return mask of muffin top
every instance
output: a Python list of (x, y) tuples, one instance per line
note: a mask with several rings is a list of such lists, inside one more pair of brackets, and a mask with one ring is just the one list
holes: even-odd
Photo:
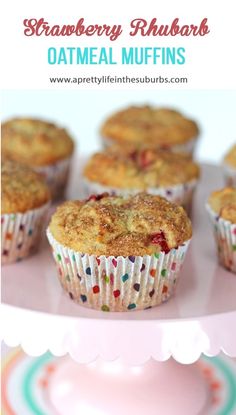
[(169, 146), (184, 143), (196, 137), (199, 132), (197, 125), (195, 122), (186, 118), (180, 113), (174, 110), (166, 108), (156, 108), (149, 106), (131, 106), (114, 114), (105, 121), (101, 128), (101, 133), (104, 138), (114, 140), (114, 142), (127, 143), (129, 142), (134, 143), (139, 146), (143, 143), (147, 143), (154, 146)]
[(169, 202), (165, 199), (159, 196), (155, 196), (142, 193), (132, 197), (126, 198), (118, 196), (111, 196), (106, 193), (98, 196), (92, 196), (86, 201), (67, 201), (57, 208), (57, 210), (52, 217), (49, 228), (54, 238), (61, 244), (78, 252), (97, 255), (116, 256), (124, 256), (135, 255), (139, 256), (148, 255), (162, 251), (168, 253), (171, 248), (175, 248), (191, 238), (192, 232), (191, 223), (183, 208)]
[(228, 187), (218, 191), (214, 191), (210, 196), (208, 202), (210, 206), (213, 210), (217, 214), (224, 219), (236, 224), (236, 189)]
[(230, 166), (234, 167), (235, 169), (236, 167), (236, 144), (234, 145), (233, 145), (225, 156), (224, 158), (224, 162)]
[(70, 157), (73, 151), (73, 141), (64, 129), (58, 127), (51, 123), (35, 119), (19, 118), (12, 119), (2, 124), (2, 154), (9, 159), (20, 162), (32, 167), (39, 166), (43, 166), (55, 163), (60, 160)]
[(1, 198), (2, 214), (15, 213), (23, 213), (29, 210), (37, 208), (48, 202), (50, 199), (50, 192), (47, 186), (39, 175), (33, 171), (28, 167), (6, 159), (1, 165), (2, 171), (2, 191)]
[(143, 190), (154, 187), (159, 187), (170, 186), (188, 182), (199, 177), (199, 168), (197, 164), (193, 162), (190, 158), (184, 155), (170, 152), (170, 151), (147, 148), (139, 149), (135, 150), (133, 146), (126, 146), (122, 148), (119, 146), (112, 146), (99, 153), (94, 154), (90, 159), (87, 164), (84, 171), (84, 175), (88, 180), (99, 183), (105, 186), (109, 186), (115, 188), (122, 188), (139, 189)]

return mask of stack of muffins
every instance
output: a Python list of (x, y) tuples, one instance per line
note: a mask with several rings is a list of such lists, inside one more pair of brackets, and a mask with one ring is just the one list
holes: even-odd
[(192, 198), (199, 176), (199, 167), (191, 158), (197, 138), (198, 130), (196, 124), (175, 111), (166, 109), (157, 109), (145, 106), (129, 108), (114, 115), (105, 122), (101, 129), (103, 150), (91, 156), (84, 169), (83, 176), (87, 199), (82, 201), (68, 201), (61, 205), (52, 217), (47, 234), (57, 266), (60, 282), (71, 298), (85, 306), (104, 311), (124, 311), (150, 308), (166, 301), (174, 292), (192, 233), (191, 222), (184, 208), (190, 212)]
[[(82, 305), (104, 311), (124, 311), (150, 308), (168, 300), (174, 292), (192, 234), (192, 228), (190, 219), (192, 198), (200, 175), (199, 166), (192, 160), (199, 132), (196, 123), (174, 110), (144, 106), (127, 108), (113, 115), (104, 122), (101, 129), (102, 150), (89, 158), (83, 172), (83, 179), (87, 200), (66, 201), (60, 205), (52, 216), (47, 231), (47, 235), (57, 267), (61, 285), (71, 298)], [(7, 263), (17, 261), (30, 255), (38, 247), (44, 221), (50, 202), (61, 198), (65, 191), (74, 147), (72, 139), (65, 130), (47, 122), (30, 119), (14, 119), (2, 124), (2, 152), (3, 156), (2, 177), (2, 262)], [(228, 269), (236, 272), (236, 191), (231, 187), (214, 193), (210, 196), (207, 208), (214, 226), (220, 261)], [(235, 184), (236, 161), (235, 148), (225, 157), (224, 168), (231, 186)]]
[(54, 124), (39, 120), (20, 118), (7, 121), (2, 126), (2, 185), (2, 263), (9, 263), (21, 260), (37, 250), (42, 235), (43, 225), (51, 202), (63, 196), (68, 179), (70, 164), (74, 146), (72, 140), (65, 130), (58, 127)]
[(2, 124), (2, 155), (4, 159), (9, 159), (25, 165), (33, 169), (44, 178), (50, 189), (53, 200), (61, 198), (64, 193), (68, 179), (70, 165), (74, 147), (73, 141), (64, 128), (60, 128), (54, 124), (48, 122), (35, 119), (18, 118), (10, 120)]
[(130, 107), (111, 116), (101, 127), (102, 142), (106, 149), (92, 156), (84, 169), (84, 181), (86, 193), (95, 193), (108, 192), (124, 196), (136, 194), (141, 191), (164, 197), (170, 201), (183, 206), (190, 213), (192, 198), (199, 176), (199, 167), (191, 159), (197, 140), (199, 130), (195, 122), (186, 118), (178, 112), (174, 110), (145, 106), (141, 107)]

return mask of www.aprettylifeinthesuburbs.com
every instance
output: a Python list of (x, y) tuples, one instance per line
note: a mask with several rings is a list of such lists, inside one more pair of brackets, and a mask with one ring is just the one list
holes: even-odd
[(49, 82), (53, 84), (53, 83), (58, 84), (58, 83), (63, 84), (75, 84), (79, 85), (88, 84), (94, 84), (98, 85), (109, 84), (188, 84), (188, 77), (170, 77), (156, 76), (158, 77), (150, 76), (141, 76), (137, 77), (121, 76), (116, 76), (104, 75), (102, 76), (97, 76), (65, 77), (49, 77)]

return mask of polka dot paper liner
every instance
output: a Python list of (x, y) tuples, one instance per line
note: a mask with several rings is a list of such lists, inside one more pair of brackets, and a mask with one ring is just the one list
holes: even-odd
[(227, 269), (235, 273), (236, 273), (236, 224), (232, 224), (232, 223), (222, 218), (212, 210), (210, 206), (207, 203), (206, 207), (211, 220), (213, 226), (214, 236), (217, 248), (217, 252), (220, 264), (224, 266)]
[(48, 166), (36, 167), (35, 170), (42, 175), (49, 187), (51, 191), (52, 197), (53, 200), (57, 200), (62, 198), (66, 189), (67, 183), (68, 181), (71, 162), (71, 158), (66, 159), (58, 161), (58, 162)]
[[(186, 211), (190, 214), (193, 196), (197, 184), (197, 180), (192, 180), (184, 184), (180, 184), (172, 186), (165, 187), (149, 188), (145, 189), (146, 192), (153, 195), (158, 195), (163, 197), (170, 201), (170, 202), (175, 203), (184, 207)], [(126, 197), (130, 195), (134, 195), (139, 193), (141, 189), (121, 189), (104, 186), (98, 183), (90, 181), (84, 178), (83, 179), (83, 184), (85, 195), (89, 196), (92, 194), (101, 194), (107, 192), (111, 194), (118, 195)]]
[[(193, 157), (195, 150), (197, 142), (197, 137), (193, 137), (192, 139), (187, 141), (187, 142), (179, 144), (167, 145), (159, 145), (159, 147), (157, 143), (157, 148), (160, 148), (170, 150), (177, 153), (183, 153), (189, 155)], [(105, 148), (115, 143), (115, 141), (106, 137), (101, 137), (103, 148)], [(121, 144), (125, 145), (125, 142)]]
[(59, 279), (63, 288), (73, 300), (84, 306), (103, 311), (124, 311), (144, 309), (156, 306), (166, 301), (173, 295), (183, 263), (189, 243), (189, 240), (176, 249), (172, 249), (169, 253), (160, 252), (153, 255), (120, 257), (110, 256), (107, 257), (103, 255), (98, 257), (91, 255), (76, 252), (62, 245), (56, 241), (49, 230), (47, 230), (47, 235), (58, 270)]
[(6, 214), (1, 215), (1, 256), (2, 264), (6, 264), (19, 261), (35, 252), (37, 250), (42, 232), (42, 230), (50, 204), (48, 203), (39, 208), (27, 211), (26, 213)]
[(228, 165), (224, 164), (223, 165), (223, 169), (225, 180), (225, 182), (227, 186), (236, 188), (236, 168), (234, 168)]

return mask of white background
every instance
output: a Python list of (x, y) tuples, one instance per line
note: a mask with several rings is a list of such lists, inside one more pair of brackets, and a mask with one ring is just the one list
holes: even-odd
[(199, 123), (201, 132), (197, 154), (197, 158), (202, 161), (219, 162), (230, 145), (236, 141), (236, 129), (235, 125), (236, 113), (236, 91), (210, 90), (204, 90), (182, 91), (178, 90), (158, 91), (132, 91), (131, 94), (129, 90), (121, 91), (106, 90), (102, 91), (81, 90), (73, 91), (8, 91), (3, 92), (3, 120), (15, 116), (26, 116), (41, 117), (54, 121), (67, 128), (78, 142), (79, 152), (86, 153), (99, 149), (99, 127), (102, 122), (110, 113), (127, 105), (134, 104), (149, 104), (173, 107), (179, 109)]
[[(235, 64), (235, 0), (200, 0), (196, 1), (186, 0), (156, 0), (134, 1), (88, 0), (84, 1), (72, 0), (63, 1), (43, 0), (38, 1), (26, 0), (13, 1), (7, 0), (4, 4), (4, 10), (1, 14), (1, 23), (0, 27), (3, 36), (2, 51), (5, 63), (2, 67), (2, 83), (4, 88), (17, 88), (41, 89), (46, 88), (57, 89), (58, 85), (50, 84), (48, 80), (49, 76), (80, 76), (110, 74), (118, 74), (141, 75), (148, 74), (154, 76), (160, 75), (179, 76), (189, 76), (189, 84), (179, 86), (179, 88), (209, 88), (214, 89), (236, 87)], [(116, 65), (101, 66), (95, 65), (91, 66), (71, 65), (50, 66), (47, 62), (47, 49), (54, 46), (59, 47), (102, 47), (113, 47), (115, 53), (123, 46), (185, 46), (187, 60), (185, 65), (150, 65), (128, 66)], [(43, 16), (51, 25), (60, 24), (76, 24), (79, 18), (84, 17), (86, 24), (122, 24), (124, 31), (117, 41), (111, 42), (108, 38), (94, 36), (88, 37), (26, 37), (23, 32), (23, 20), (27, 18), (41, 18)], [(171, 24), (174, 18), (178, 17), (181, 24), (198, 24), (207, 16), (211, 33), (203, 37), (153, 37), (129, 36), (129, 27), (130, 21), (136, 18), (145, 18), (149, 21), (156, 16), (158, 24)], [(121, 89), (123, 85), (114, 85), (114, 88)], [(155, 87), (167, 89), (164, 84)], [(130, 88), (136, 88), (131, 83)], [(174, 85), (168, 85), (169, 90)], [(69, 89), (68, 84), (63, 87)]]

